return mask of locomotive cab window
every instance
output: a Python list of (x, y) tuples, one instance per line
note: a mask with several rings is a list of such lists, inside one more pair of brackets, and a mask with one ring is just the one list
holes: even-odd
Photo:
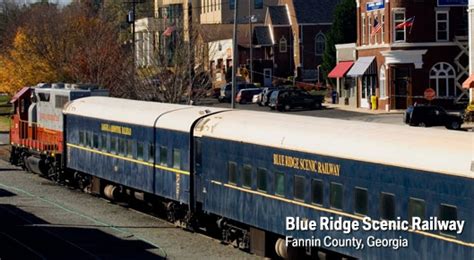
[(294, 199), (304, 201), (305, 193), (305, 177), (301, 176), (294, 176)]
[(237, 164), (234, 162), (228, 162), (228, 182), (235, 185), (237, 184), (238, 177), (237, 174)]
[(144, 152), (144, 146), (142, 142), (138, 142), (137, 145), (137, 159), (142, 160), (143, 160)]
[(381, 218), (383, 219), (390, 220), (394, 220), (395, 218), (395, 197), (393, 194), (385, 193), (381, 193), (380, 202), (380, 210)]
[(357, 214), (363, 215), (367, 215), (368, 213), (368, 193), (367, 189), (356, 187), (354, 189), (354, 212)]
[(333, 208), (342, 210), (343, 206), (343, 185), (338, 183), (331, 182), (330, 187), (330, 206)]
[(252, 166), (248, 165), (244, 165), (242, 171), (242, 184), (244, 187), (251, 188), (252, 184)]
[(257, 188), (258, 190), (266, 192), (267, 190), (267, 170), (262, 168), (258, 168), (257, 171)]
[[(444, 204), (440, 204), (439, 211), (439, 216), (440, 220), (445, 221), (457, 220), (457, 208), (454, 206)], [(440, 232), (441, 234), (450, 236), (455, 237), (456, 235), (456, 231), (444, 230)]]
[(322, 205), (323, 203), (323, 180), (313, 179), (311, 184), (312, 192), (311, 197), (311, 201), (312, 203)]
[(173, 149), (173, 168), (177, 169), (181, 169), (181, 151), (178, 149)]
[(168, 156), (167, 151), (168, 153), (167, 149), (168, 151), (167, 147), (163, 146), (161, 146), (160, 149), (160, 164), (166, 166), (168, 163)]
[(415, 198), (411, 198), (409, 199), (408, 208), (408, 217), (410, 222), (413, 217), (418, 217), (422, 219), (425, 219), (425, 201), (420, 199)]
[(275, 175), (275, 194), (280, 196), (284, 196), (285, 194), (285, 176), (284, 174), (280, 172), (276, 172)]

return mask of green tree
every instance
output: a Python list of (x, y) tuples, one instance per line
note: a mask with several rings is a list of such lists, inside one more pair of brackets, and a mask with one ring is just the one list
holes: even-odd
[(334, 11), (333, 22), (330, 30), (327, 35), (326, 46), (325, 51), (323, 55), (323, 61), (321, 65), (321, 72), (326, 80), (328, 80), (327, 76), (329, 72), (333, 69), (336, 64), (336, 51), (335, 44), (352, 43), (357, 40), (357, 30), (356, 1), (352, 0), (342, 0), (336, 7)]

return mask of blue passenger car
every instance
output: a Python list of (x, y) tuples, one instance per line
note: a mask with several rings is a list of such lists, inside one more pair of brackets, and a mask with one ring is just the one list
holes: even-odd
[[(283, 239), (287, 236), (298, 238), (321, 240), (329, 236), (331, 240), (341, 241), (348, 238), (362, 239), (366, 247), (358, 250), (352, 246), (321, 246), (345, 255), (366, 259), (449, 259), (455, 256), (460, 259), (474, 259), (474, 233), (474, 181), (471, 166), (471, 147), (469, 141), (472, 137), (467, 133), (449, 133), (437, 130), (420, 131), (391, 125), (358, 123), (344, 121), (235, 111), (212, 117), (199, 127), (213, 131), (197, 131), (202, 148), (202, 172), (206, 194), (202, 198), (204, 210), (278, 235)], [(406, 220), (417, 215), (426, 221), (430, 216), (448, 220), (465, 220), (465, 225), (462, 233), (433, 231), (357, 231), (346, 234), (341, 231), (320, 230), (314, 231), (288, 231), (285, 227), (286, 217), (299, 217), (305, 220), (319, 220), (322, 216), (337, 219), (361, 221), (367, 216), (374, 220)], [(377, 239), (387, 246), (373, 246)], [(237, 131), (236, 125), (244, 126)], [(405, 239), (409, 245), (403, 247)]]

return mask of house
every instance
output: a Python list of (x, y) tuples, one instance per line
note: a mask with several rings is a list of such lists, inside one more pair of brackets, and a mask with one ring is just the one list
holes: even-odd
[(191, 1), (185, 0), (154, 0), (154, 12), (152, 17), (146, 17), (135, 21), (135, 48), (136, 62), (137, 66), (142, 67), (154, 66), (158, 65), (156, 57), (159, 55), (171, 57), (176, 49), (180, 47), (190, 40), (190, 34), (192, 23), (198, 21), (192, 15), (192, 2), (198, 2), (195, 0)]
[(357, 23), (358, 27), (357, 52), (358, 59), (347, 73), (346, 77), (355, 77), (358, 90), (358, 106), (364, 108), (371, 108), (371, 97), (377, 97), (377, 109), (404, 109), (415, 103), (428, 103), (424, 98), (424, 91), (430, 88), (436, 92), (436, 97), (432, 103), (450, 107), (466, 103), (468, 99), (468, 91), (462, 88), (462, 84), (468, 76), (468, 50), (467, 0), (422, 0), (412, 1), (394, 0), (390, 1), (376, 0), (357, 0)]

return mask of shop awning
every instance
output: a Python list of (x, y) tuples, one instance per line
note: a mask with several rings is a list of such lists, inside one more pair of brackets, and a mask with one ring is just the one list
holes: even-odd
[(368, 56), (364, 57), (360, 57), (354, 64), (347, 74), (348, 77), (359, 77), (366, 74), (376, 74), (375, 57), (376, 56)]
[(470, 88), (474, 88), (474, 74), (471, 75), (471, 76), (464, 81), (462, 86), (464, 86), (462, 87), (468, 89)]
[(24, 95), (30, 88), (31, 87), (23, 87), (20, 91), (15, 94), (10, 101), (10, 103), (14, 103), (17, 99)]
[(339, 62), (328, 75), (329, 78), (343, 78), (352, 66), (355, 63), (351, 61), (342, 61), (344, 62)]

